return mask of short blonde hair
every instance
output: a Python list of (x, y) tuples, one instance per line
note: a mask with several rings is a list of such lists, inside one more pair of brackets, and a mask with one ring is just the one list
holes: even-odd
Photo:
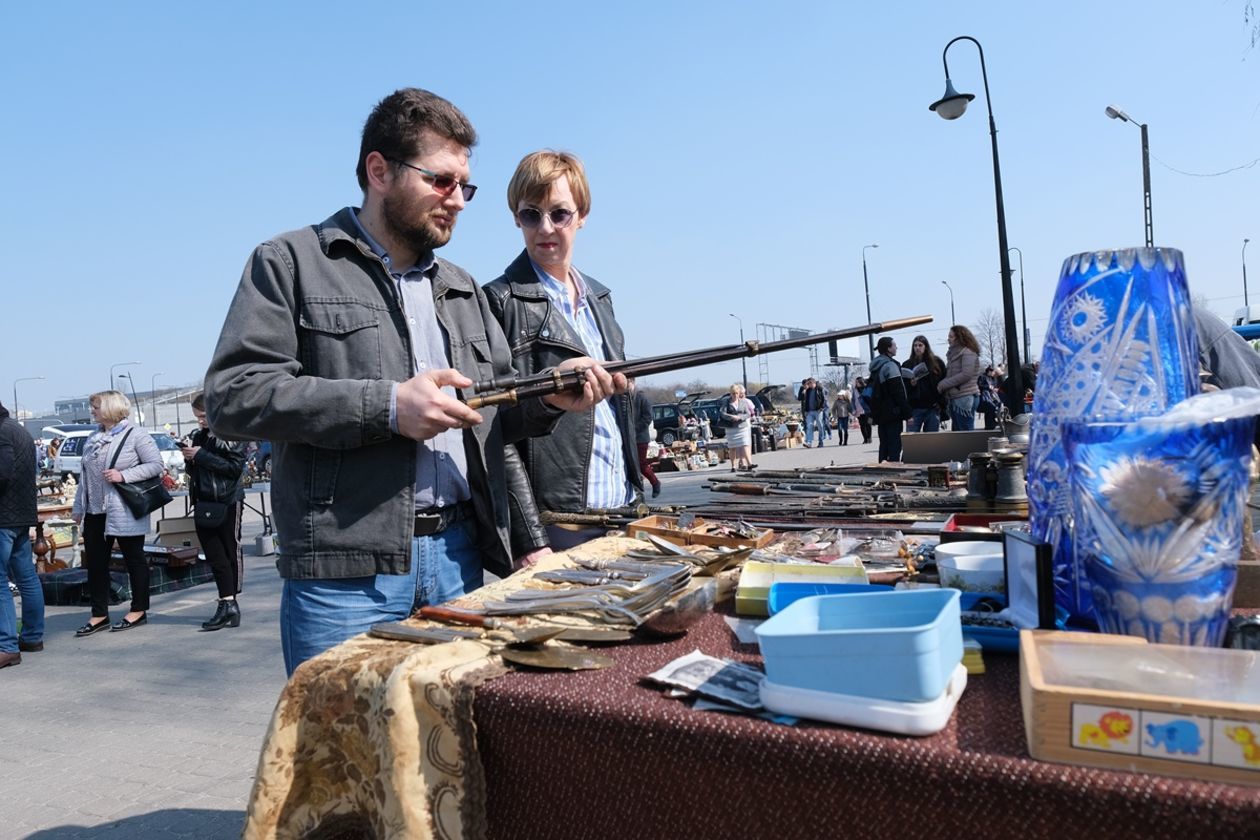
[(93, 393), (89, 399), (90, 404), (96, 404), (98, 417), (104, 422), (117, 423), (129, 417), (132, 405), (126, 395), (119, 391), (111, 390)]
[(737, 392), (741, 392), (746, 394), (746, 390), (742, 383), (733, 383), (729, 391), (733, 394)]
[(552, 185), (562, 177), (568, 176), (569, 187), (576, 203), (579, 217), (584, 217), (589, 214), (591, 203), (589, 186), (582, 161), (571, 153), (545, 149), (528, 154), (519, 163), (508, 186), (507, 197), (509, 209), (515, 215), (521, 202), (539, 204), (545, 200)]

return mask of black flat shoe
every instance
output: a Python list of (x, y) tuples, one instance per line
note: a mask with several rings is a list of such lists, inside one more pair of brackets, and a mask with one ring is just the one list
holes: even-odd
[(143, 625), (147, 623), (147, 611), (134, 621), (129, 621), (125, 618), (111, 626), (111, 632), (126, 630)]
[(109, 629), (111, 625), (107, 616), (103, 620), (95, 624), (90, 621), (81, 627), (77, 629), (75, 633), (76, 637), (85, 637)]

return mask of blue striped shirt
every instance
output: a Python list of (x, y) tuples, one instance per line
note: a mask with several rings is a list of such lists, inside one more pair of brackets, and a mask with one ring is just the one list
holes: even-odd
[[(355, 212), (354, 217), (364, 240), (375, 254), (382, 259), (396, 285), (407, 322), (413, 357), (413, 374), (450, 367), (442, 329), (437, 319), (433, 295), (432, 277), (437, 272), (434, 254), (422, 255), (418, 264), (403, 271), (398, 271), (385, 251), (364, 229)], [(464, 432), (460, 429), (449, 429), (428, 440), (417, 442), (414, 502), (417, 510), (450, 506), (472, 498), (467, 476), (467, 458), (464, 447)], [(397, 434), (397, 382), (391, 387), (390, 408), (390, 428)], [(456, 392), (452, 385), (441, 389), (447, 396), (456, 397)]]
[[(594, 426), (587, 478), (586, 505), (592, 508), (616, 508), (630, 503), (634, 497), (634, 491), (627, 478), (623, 453), (623, 441), (611, 403), (606, 399), (594, 407)], [(531, 260), (533, 267), (543, 289), (553, 306), (561, 313), (580, 338), (587, 356), (602, 361), (605, 357), (604, 341), (587, 300), (587, 289), (579, 272), (571, 271), (571, 277), (578, 291), (576, 308), (571, 302), (567, 287)]]

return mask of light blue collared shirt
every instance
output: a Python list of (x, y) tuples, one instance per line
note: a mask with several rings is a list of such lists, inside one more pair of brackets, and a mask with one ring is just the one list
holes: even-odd
[[(586, 506), (593, 508), (616, 508), (627, 504), (634, 499), (634, 491), (627, 478), (624, 461), (622, 436), (610, 401), (605, 400), (594, 406), (594, 429), (586, 492)], [(543, 289), (554, 307), (561, 313), (580, 338), (587, 355), (596, 360), (603, 360), (606, 356), (603, 338), (587, 299), (587, 289), (579, 272), (572, 272), (572, 277), (577, 289), (577, 307), (572, 304), (566, 287), (531, 259), (531, 263)]]
[[(382, 259), (396, 285), (407, 322), (412, 349), (414, 374), (450, 367), (443, 331), (437, 318), (433, 295), (432, 280), (436, 273), (437, 263), (433, 254), (422, 255), (420, 262), (404, 271), (397, 271), (382, 246), (374, 240), (359, 221), (357, 210), (352, 214), (364, 240), (375, 254)], [(464, 446), (464, 432), (460, 429), (449, 429), (431, 439), (417, 443), (415, 506), (417, 510), (450, 506), (472, 498), (467, 476), (467, 458)], [(397, 434), (397, 383), (393, 383), (390, 397), (390, 428)], [(445, 386), (442, 391), (453, 398), (457, 395), (453, 387)]]

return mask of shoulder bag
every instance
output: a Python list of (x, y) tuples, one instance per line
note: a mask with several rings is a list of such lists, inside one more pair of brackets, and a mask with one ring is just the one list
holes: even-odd
[[(163, 485), (161, 475), (137, 482), (117, 482), (113, 486), (122, 501), (135, 518), (145, 517), (174, 499)], [(109, 469), (114, 469), (119, 456), (133, 429), (128, 429), (110, 462)]]

